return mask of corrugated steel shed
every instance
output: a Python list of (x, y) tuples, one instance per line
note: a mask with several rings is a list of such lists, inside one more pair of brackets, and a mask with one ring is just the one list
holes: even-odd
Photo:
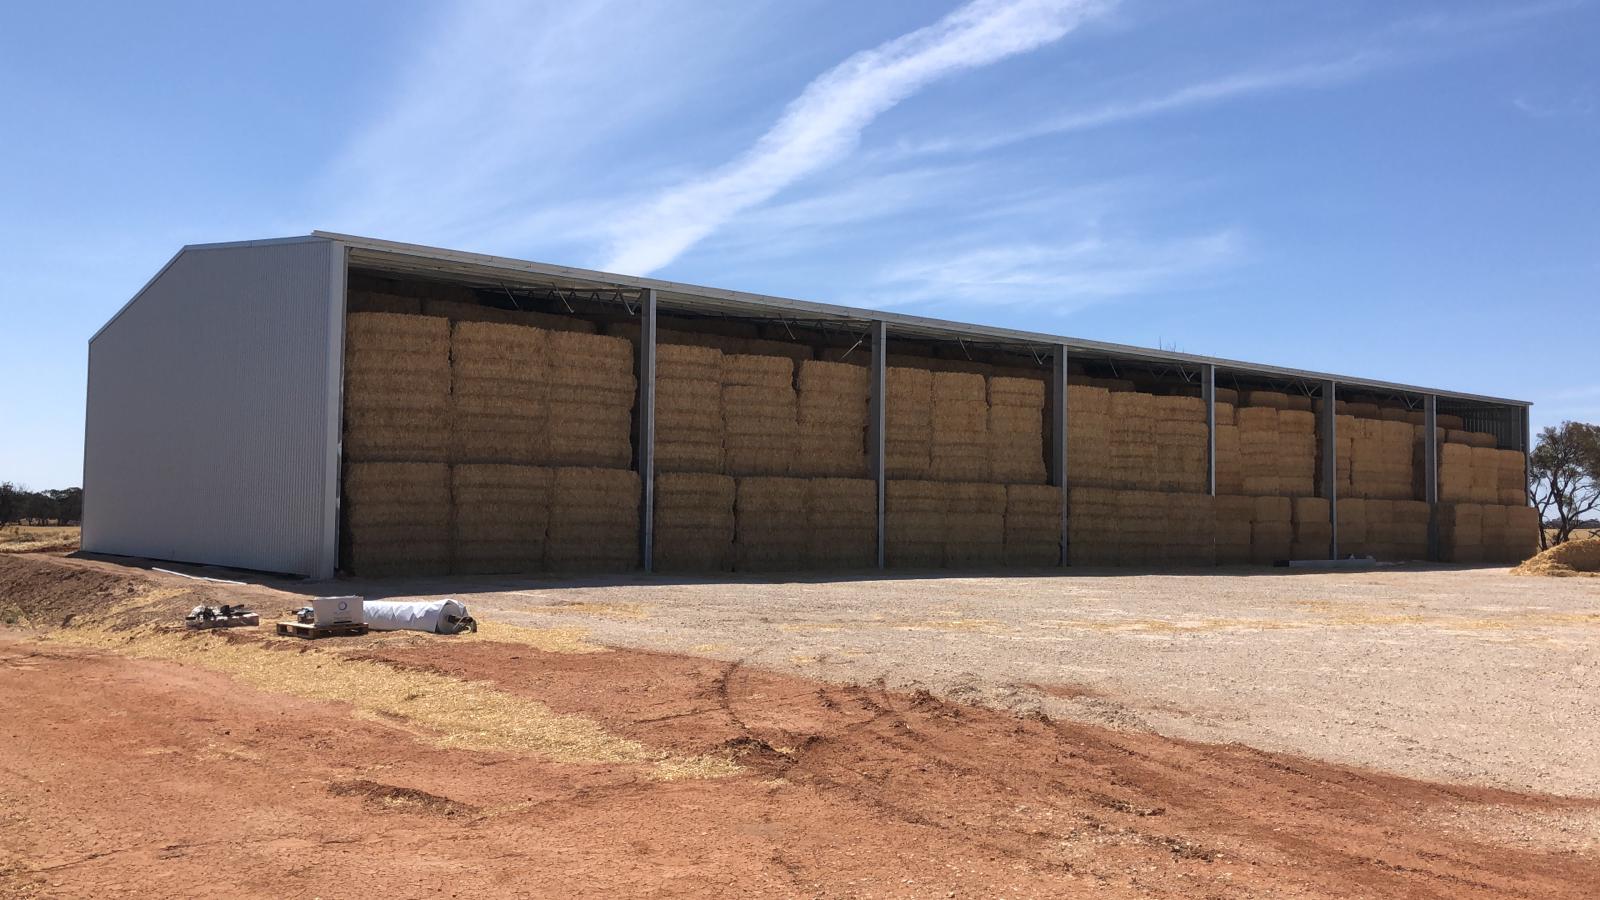
[(90, 342), (85, 444), (83, 546), (87, 551), (328, 577), (336, 566), (338, 456), (344, 301), (344, 257), (338, 244), (319, 237), (184, 248)]

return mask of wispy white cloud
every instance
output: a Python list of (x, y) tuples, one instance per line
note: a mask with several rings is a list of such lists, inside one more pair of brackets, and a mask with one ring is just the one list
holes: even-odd
[(1585, 117), (1593, 114), (1596, 110), (1596, 102), (1593, 96), (1585, 92), (1560, 101), (1539, 101), (1521, 96), (1512, 99), (1512, 106), (1531, 118), (1540, 119)]
[(1063, 312), (1113, 298), (1165, 289), (1217, 270), (1239, 258), (1245, 246), (1240, 234), (1230, 229), (1201, 235), (1155, 241), (1089, 234), (1059, 243), (1030, 242), (986, 245), (960, 250), (929, 248), (917, 257), (891, 266), (880, 275), (878, 303), (927, 305), (948, 302), (1018, 305), (1046, 305)]
[[(379, 95), (321, 179), (328, 227), (405, 236), (411, 240), (484, 245), (485, 240), (526, 235), (527, 226), (575, 197), (571, 186), (603, 157), (629, 157), (630, 138), (647, 131), (715, 74), (739, 16), (687, 16), (665, 4), (641, 4), (615, 0), (572, 0), (556, 4), (479, 0), (443, 6), (419, 30), (409, 46), (396, 49), (398, 80)], [(621, 193), (613, 165), (607, 193)]]
[(1077, 132), (1221, 102), (1245, 96), (1295, 88), (1326, 86), (1355, 79), (1385, 64), (1391, 57), (1382, 51), (1363, 51), (1330, 61), (1240, 72), (1183, 86), (1162, 94), (1113, 102), (1090, 110), (1075, 112), (1051, 118), (1023, 128), (1000, 132), (977, 138), (935, 140), (900, 145), (891, 151), (894, 155), (905, 156), (946, 153), (980, 153), (1039, 137)]
[(787, 108), (779, 121), (744, 154), (715, 172), (666, 191), (616, 233), (607, 268), (627, 272), (649, 272), (667, 264), (739, 213), (763, 202), (796, 181), (847, 156), (857, 145), (862, 131), (878, 116), (934, 81), (1052, 43), (1109, 4), (1103, 0), (974, 0), (936, 23), (857, 54), (815, 79)]

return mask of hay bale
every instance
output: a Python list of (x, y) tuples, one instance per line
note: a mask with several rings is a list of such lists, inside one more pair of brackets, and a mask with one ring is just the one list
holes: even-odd
[(422, 311), (421, 300), (415, 297), (401, 295), (382, 290), (367, 290), (352, 288), (348, 291), (346, 309), (348, 313), (382, 313), (420, 315)]
[(732, 569), (736, 522), (735, 512), (736, 481), (728, 476), (704, 473), (661, 473), (655, 480), (653, 564), (658, 571), (703, 572), (722, 571)]
[(944, 485), (947, 498), (943, 551), (943, 565), (948, 568), (987, 568), (1004, 564), (1006, 493), (1004, 485), (977, 483), (948, 483)]
[(1220, 494), (1214, 498), (1215, 557), (1218, 565), (1237, 565), (1251, 562), (1252, 527), (1255, 504), (1255, 497)]
[(866, 446), (869, 412), (869, 374), (865, 368), (848, 364), (808, 360), (800, 363), (798, 375), (797, 408), (797, 450), (788, 469), (792, 475), (863, 478), (869, 473)]
[(352, 461), (389, 461), (446, 462), (450, 453), (450, 340), (448, 323), (427, 317), (373, 312), (347, 315), (345, 351), (343, 453)]
[(932, 373), (925, 369), (891, 366), (886, 370), (885, 443), (885, 465), (887, 478), (898, 480), (924, 480), (931, 474), (932, 414)]
[(935, 372), (931, 374), (930, 389), (932, 435), (930, 451), (931, 478), (942, 481), (971, 482), (987, 481), (991, 476), (987, 392), (984, 378), (980, 375), (961, 372)]
[(888, 566), (899, 568), (937, 568), (944, 563), (944, 544), (948, 523), (949, 496), (944, 484), (939, 482), (890, 479), (886, 485), (886, 553)]
[(872, 568), (877, 561), (877, 505), (876, 482), (869, 479), (839, 478), (812, 478), (805, 485), (805, 506), (806, 516), (804, 564), (808, 570), (844, 570)]
[(450, 467), (441, 463), (387, 462), (352, 462), (343, 467), (342, 542), (344, 569), (352, 574), (367, 576), (446, 574), (450, 569), (451, 517)]
[(560, 467), (555, 470), (551, 491), (551, 505), (546, 547), (546, 561), (549, 568), (561, 571), (615, 572), (633, 570), (639, 566), (639, 513), (641, 498), (639, 478), (636, 472), (621, 469), (593, 467)]
[(1007, 566), (1033, 567), (1058, 565), (1060, 561), (1062, 528), (1062, 509), (1065, 499), (1062, 489), (1057, 486), (1029, 484), (1010, 484), (1005, 487), (1006, 497), (1004, 528), (1004, 561)]
[(549, 521), (554, 470), (542, 467), (491, 464), (452, 466), (451, 475), (453, 510), (451, 541), (453, 573), (468, 574), (532, 572), (544, 569), (544, 552)]
[(988, 408), (987, 431), (990, 442), (989, 454), (992, 479), (1000, 482), (1041, 484), (1047, 479), (1044, 458), (1044, 412), (1045, 390), (1043, 382), (1036, 379), (995, 376), (988, 379)]
[(451, 329), (450, 353), (452, 382), (450, 401), (452, 444), (451, 459), (458, 463), (499, 463), (534, 464), (547, 459), (549, 419), (545, 350), (547, 332), (532, 327), (475, 322), (456, 322)]
[(634, 350), (626, 340), (610, 336), (565, 332), (548, 332), (546, 340), (549, 419), (549, 435), (546, 461), (555, 466), (625, 468), (631, 464), (634, 456), (631, 436), (637, 387), (634, 371)]
[(755, 476), (739, 478), (736, 483), (734, 565), (737, 571), (794, 571), (802, 568), (806, 559), (808, 514), (807, 510), (808, 486), (806, 479), (779, 477)]
[(794, 386), (794, 361), (790, 358), (734, 354), (723, 357), (722, 386), (725, 473), (736, 476), (782, 476), (789, 472), (796, 453), (797, 398)]

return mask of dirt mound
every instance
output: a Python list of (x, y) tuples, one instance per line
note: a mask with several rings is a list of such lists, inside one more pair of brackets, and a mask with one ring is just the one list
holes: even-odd
[(87, 560), (76, 560), (36, 554), (20, 555), (0, 554), (0, 622), (36, 626), (67, 626), (90, 622), (112, 628), (125, 628), (159, 620), (178, 621), (195, 605), (237, 602), (206, 586), (168, 585), (139, 570)]
[(1512, 569), (1512, 574), (1521, 575), (1564, 577), (1584, 575), (1589, 576), (1600, 576), (1600, 538), (1580, 540), (1571, 540), (1542, 552)]

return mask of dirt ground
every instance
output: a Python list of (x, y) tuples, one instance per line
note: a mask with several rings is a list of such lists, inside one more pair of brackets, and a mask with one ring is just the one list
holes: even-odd
[[(792, 635), (877, 637), (877, 673), (919, 666), (925, 637), (963, 645), (965, 658), (1000, 652), (1011, 632), (970, 627), (797, 629), (846, 621), (818, 613), (833, 590), (819, 585), (684, 585), (650, 594), (639, 585), (554, 587), (549, 602), (474, 599), (474, 612), (494, 623), (476, 638), (393, 636), (301, 643), (259, 632), (176, 636), (131, 626), (210, 598), (244, 598), (269, 614), (317, 585), (227, 585), (135, 571), (102, 562), (0, 555), (0, 596), (35, 626), (71, 617), (75, 628), (0, 630), (0, 894), (26, 896), (421, 896), (519, 893), (544, 896), (1133, 897), (1588, 897), (1600, 892), (1599, 801), (1409, 777), (1236, 743), (1204, 742), (1050, 711), (1139, 709), (1124, 689), (1062, 670), (1049, 679), (1019, 668), (1010, 678), (1045, 700), (1011, 709), (970, 704), (963, 693), (896, 689), (832, 665), (735, 651), (766, 617), (767, 647)], [(686, 653), (611, 640), (611, 627), (671, 631), (680, 616), (723, 644)], [(857, 598), (882, 594), (888, 619), (910, 612), (913, 581), (856, 583)], [(1007, 621), (999, 595), (949, 578), (922, 585), (986, 603), (987, 621)], [(1187, 631), (1146, 627), (1141, 631), (1079, 629), (1107, 641), (1181, 642)], [(1148, 596), (1126, 600), (1142, 623), (1173, 617)], [(721, 593), (765, 605), (745, 617), (706, 599)], [(1062, 596), (1032, 578), (1015, 587), (1059, 607)], [(1012, 667), (1038, 652), (1015, 627)], [(1438, 639), (1432, 627), (1408, 634), (1421, 646)], [(1185, 694), (1146, 699), (1181, 710)], [(1150, 655), (1119, 662), (1128, 671), (1152, 664)], [(972, 621), (970, 612), (922, 622)], [(1544, 637), (1589, 643), (1585, 633)], [(505, 625), (513, 613), (535, 627)]]
[(600, 643), (700, 655), (834, 681), (883, 684), (1009, 709), (1211, 742), (1233, 742), (1436, 780), (1600, 798), (1600, 582), (1590, 579), (1534, 579), (1509, 576), (1506, 569), (1394, 567), (1360, 572), (1247, 569), (1152, 575), (1107, 570), (1068, 577), (957, 577), (820, 582), (507, 582), (477, 584), (351, 584), (358, 591), (437, 597), (448, 589), (485, 615), (527, 625), (569, 624), (588, 629)]

